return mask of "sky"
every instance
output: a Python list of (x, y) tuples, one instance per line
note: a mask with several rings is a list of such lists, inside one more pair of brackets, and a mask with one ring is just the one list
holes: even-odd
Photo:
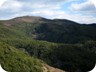
[(94, 4), (89, 0), (6, 0), (0, 7), (0, 20), (5, 20), (10, 19), (15, 17), (26, 16), (39, 16), (50, 19), (66, 19), (81, 23), (85, 23), (89, 24), (92, 23), (96, 23), (96, 9)]

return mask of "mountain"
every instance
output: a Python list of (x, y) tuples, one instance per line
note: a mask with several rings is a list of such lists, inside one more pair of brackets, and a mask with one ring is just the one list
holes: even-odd
[(41, 17), (29, 16), (22, 16), (24, 17), (19, 17), (9, 20), (5, 21), (1, 21), (2, 24), (8, 27), (10, 27), (17, 30), (22, 33), (28, 36), (33, 38), (34, 39), (41, 40), (50, 41), (48, 42), (63, 43), (75, 43), (84, 42), (90, 40), (96, 40), (96, 32), (95, 34), (96, 28), (96, 26), (95, 22), (94, 24), (80, 24), (69, 20), (61, 19), (52, 19), (54, 20), (46, 19)]
[[(3, 66), (4, 69), (11, 72), (15, 72), (18, 70), (20, 70), (20, 72), (24, 72), (24, 68), (23, 68), (24, 66), (27, 67), (25, 71), (27, 70), (27, 72), (42, 72), (42, 66), (46, 69), (48, 67), (51, 68), (50, 67), (54, 69), (54, 68), (58, 68), (68, 72), (76, 72), (80, 71), (82, 72), (86, 72), (90, 70), (95, 66), (96, 60), (96, 32), (95, 34), (96, 28), (96, 24), (80, 24), (69, 20), (63, 19), (54, 19), (52, 20), (40, 17), (30, 16), (24, 16), (22, 17), (18, 17), (13, 19), (7, 20), (1, 20), (0, 23), (0, 40), (1, 44), (0, 51), (0, 62)], [(30, 70), (34, 70), (35, 71), (30, 71)], [(47, 65), (47, 67), (46, 68), (46, 63)], [(13, 68), (18, 67), (15, 69)], [(11, 62), (12, 59), (12, 64)], [(52, 70), (48, 70), (50, 71)], [(22, 69), (19, 69), (20, 68)]]

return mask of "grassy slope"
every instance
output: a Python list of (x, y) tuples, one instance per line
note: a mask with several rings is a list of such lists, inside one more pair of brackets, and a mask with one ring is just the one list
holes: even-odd
[(31, 57), (27, 54), (13, 47), (6, 44), (0, 42), (0, 65), (1, 63), (3, 67), (6, 71), (11, 72), (42, 72), (41, 66), (42, 68), (42, 66), (39, 60), (33, 57)]
[(20, 49), (15, 48), (15, 46), (11, 46), (8, 44), (5, 43), (9, 41), (10, 40), (12, 40), (17, 39), (15, 40), (23, 39), (21, 40), (26, 39), (28, 39), (26, 35), (24, 35), (26, 34), (22, 32), (24, 31), (20, 31), (17, 29), (12, 28), (4, 26), (5, 25), (0, 24), (0, 65), (1, 63), (3, 67), (6, 71), (11, 72), (42, 72), (42, 67), (41, 69), (42, 65), (40, 62), (41, 61), (33, 57), (29, 56), (30, 55), (24, 52), (19, 50)]

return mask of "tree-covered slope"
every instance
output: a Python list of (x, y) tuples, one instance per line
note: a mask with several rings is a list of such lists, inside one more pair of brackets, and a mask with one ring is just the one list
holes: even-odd
[[(30, 17), (26, 16), (24, 17), (15, 18), (13, 19), (4, 21), (0, 21), (0, 50), (1, 48), (0, 53), (1, 56), (0, 61), (3, 66), (7, 71), (12, 72), (19, 72), (16, 70), (20, 70), (20, 72), (25, 72), (23, 71), (21, 70), (26, 67), (27, 72), (31, 72), (32, 69), (33, 71), (32, 72), (41, 72), (41, 64), (38, 60), (37, 58), (41, 59), (42, 60), (48, 64), (54, 67), (59, 68), (65, 70), (69, 72), (74, 72), (79, 70), (82, 72), (87, 72), (87, 71), (92, 69), (94, 66), (96, 62), (96, 35), (95, 33), (96, 29), (96, 25), (94, 24), (88, 24), (90, 25), (83, 24), (79, 24), (75, 22), (67, 20), (61, 20), (59, 19), (51, 20), (39, 17)], [(15, 69), (13, 68), (18, 67)], [(44, 40), (46, 41), (41, 41)], [(56, 43), (51, 43), (54, 42)], [(47, 42), (48, 41), (50, 42)], [(15, 71), (12, 71), (13, 70)]]
[(39, 26), (36, 28), (37, 35), (38, 35), (37, 39), (41, 40), (45, 40), (58, 43), (75, 43), (91, 40), (96, 40), (96, 35), (95, 30), (96, 32), (96, 28), (93, 24), (93, 27), (92, 25), (88, 25), (80, 24), (70, 21), (66, 20), (53, 20), (53, 22), (52, 23), (48, 23), (47, 21), (47, 23), (43, 23)]
[(96, 56), (96, 42), (91, 41), (83, 44), (62, 44), (52, 43), (44, 41), (28, 40), (22, 40), (18, 39), (20, 40), (10, 40), (6, 42), (8, 44), (12, 46), (14, 46), (20, 49), (21, 50), (26, 51), (30, 54), (28, 55), (35, 56), (37, 58), (38, 58), (44, 61), (48, 64), (54, 67), (62, 69), (70, 72), (74, 72), (78, 70), (82, 70), (80, 71), (85, 72), (90, 70), (95, 66)]

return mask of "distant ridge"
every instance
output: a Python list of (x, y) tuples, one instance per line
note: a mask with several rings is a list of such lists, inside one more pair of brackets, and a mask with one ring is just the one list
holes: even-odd
[[(77, 24), (81, 24), (79, 23), (71, 20), (63, 19), (48, 19), (38, 16), (20, 16), (22, 17), (17, 17), (7, 20), (0, 20), (2, 22), (13, 22), (11, 21), (18, 22), (25, 22), (32, 23), (43, 22), (41, 21), (45, 22), (43, 21), (54, 22), (68, 22)], [(96, 24), (96, 23), (90, 23), (92, 24)], [(90, 25), (90, 24), (89, 23), (89, 25)]]

